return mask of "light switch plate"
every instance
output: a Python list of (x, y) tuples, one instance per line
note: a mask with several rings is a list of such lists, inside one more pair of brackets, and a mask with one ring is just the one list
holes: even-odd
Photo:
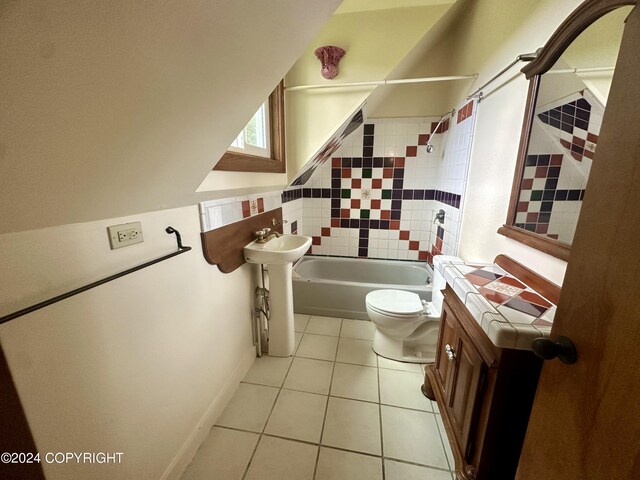
[(107, 227), (111, 249), (115, 249), (143, 242), (143, 238), (141, 222), (132, 222), (134, 223), (129, 223), (111, 226)]

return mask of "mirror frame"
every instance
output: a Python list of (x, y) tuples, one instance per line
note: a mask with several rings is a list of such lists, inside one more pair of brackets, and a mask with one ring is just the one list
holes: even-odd
[(530, 81), (514, 176), (506, 223), (496, 231), (502, 235), (565, 261), (568, 261), (571, 250), (571, 244), (563, 242), (513, 226), (520, 192), (520, 186), (525, 164), (529, 143), (535, 107), (539, 89), (541, 76), (551, 68), (571, 44), (583, 31), (600, 18), (610, 12), (623, 6), (636, 5), (639, 0), (586, 0), (574, 10), (556, 30), (544, 46), (537, 51), (537, 57), (521, 70)]

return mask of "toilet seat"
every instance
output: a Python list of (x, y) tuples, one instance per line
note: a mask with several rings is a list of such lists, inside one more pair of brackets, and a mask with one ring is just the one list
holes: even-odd
[(372, 310), (380, 314), (393, 317), (400, 319), (413, 318), (423, 313), (425, 307), (420, 298), (416, 293), (399, 290), (377, 290), (367, 294), (366, 299), (367, 306)]

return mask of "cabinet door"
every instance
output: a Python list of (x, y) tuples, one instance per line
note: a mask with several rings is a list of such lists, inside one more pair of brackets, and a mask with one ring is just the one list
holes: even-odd
[(482, 398), (482, 389), (487, 367), (462, 328), (458, 326), (456, 343), (453, 347), (451, 353), (455, 367), (451, 380), (451, 385), (447, 389), (447, 408), (457, 441), (461, 451), (467, 461), (471, 460), (473, 453), (473, 446), (470, 441), (473, 437)]
[(437, 355), (436, 360), (436, 371), (444, 388), (445, 401), (449, 404), (451, 388), (451, 384), (453, 379), (455, 367), (455, 362), (447, 355), (447, 349), (453, 347), (457, 342), (457, 321), (453, 313), (446, 303), (443, 303), (443, 309), (441, 317), (441, 324)]

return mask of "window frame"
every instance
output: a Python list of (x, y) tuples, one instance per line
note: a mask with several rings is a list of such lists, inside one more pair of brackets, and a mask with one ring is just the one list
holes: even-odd
[(253, 172), (272, 173), (286, 173), (285, 142), (284, 105), (284, 80), (282, 80), (268, 98), (269, 122), (269, 138), (271, 150), (271, 157), (265, 157), (227, 150), (212, 170), (217, 171)]

